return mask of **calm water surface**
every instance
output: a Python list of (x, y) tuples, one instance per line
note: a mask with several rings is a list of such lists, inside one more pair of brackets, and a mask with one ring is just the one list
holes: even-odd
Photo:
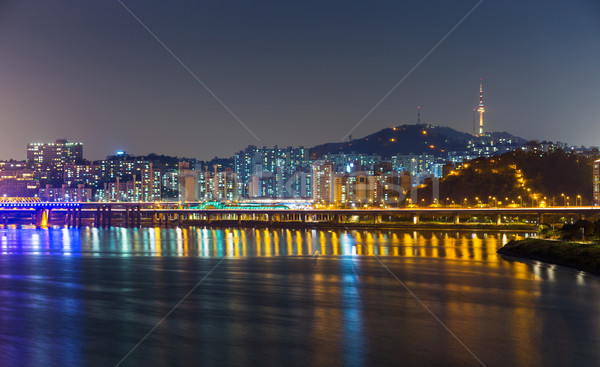
[(589, 274), (534, 262), (524, 263), (503, 259), (495, 251), (510, 239), (527, 234), (492, 232), (323, 231), (319, 230), (162, 229), (154, 228), (130, 229), (0, 228), (0, 366), (9, 366), (371, 366), (383, 365), (445, 366), (600, 366), (600, 278)]

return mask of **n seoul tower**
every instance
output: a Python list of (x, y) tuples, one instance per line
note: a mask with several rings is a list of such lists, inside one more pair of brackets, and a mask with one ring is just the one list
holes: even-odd
[(477, 110), (479, 113), (479, 136), (484, 136), (484, 131), (483, 126), (484, 122), (483, 115), (485, 111), (483, 101), (483, 83), (481, 78), (480, 81), (480, 93), (479, 104)]

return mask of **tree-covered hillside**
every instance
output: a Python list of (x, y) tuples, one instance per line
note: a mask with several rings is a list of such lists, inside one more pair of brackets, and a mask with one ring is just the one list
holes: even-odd
[[(594, 159), (557, 150), (546, 153), (522, 151), (518, 150), (497, 157), (485, 158), (480, 158), (464, 164), (458, 167), (440, 181), (440, 202), (454, 201), (457, 205), (464, 202), (466, 197), (468, 203), (472, 205), (479, 201), (483, 204), (502, 202), (506, 204), (519, 204), (530, 205), (544, 202), (548, 205), (562, 205), (568, 202), (571, 205), (581, 204), (578, 194), (585, 205), (590, 204), (592, 197), (592, 168)], [(432, 187), (429, 185), (419, 190), (419, 198), (426, 198), (426, 203), (430, 203)]]

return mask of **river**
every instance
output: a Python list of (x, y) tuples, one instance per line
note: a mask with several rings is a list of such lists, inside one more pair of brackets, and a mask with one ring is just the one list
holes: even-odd
[(600, 366), (600, 278), (583, 272), (535, 262), (525, 263), (502, 258), (495, 251), (510, 239), (529, 235), (525, 233), (496, 232), (331, 230), (164, 228), (53, 228), (11, 227), (0, 229), (0, 365), (5, 366), (450, 366)]

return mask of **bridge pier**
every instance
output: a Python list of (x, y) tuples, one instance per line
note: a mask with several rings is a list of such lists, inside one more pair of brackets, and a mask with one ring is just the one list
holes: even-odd
[(70, 219), (69, 224), (72, 227), (77, 227), (78, 221), (78, 216), (79, 212), (78, 209), (74, 208), (72, 208), (68, 211), (70, 212), (69, 219)]
[(460, 216), (457, 214), (455, 214), (453, 220), (453, 224), (460, 224)]
[(418, 224), (419, 222), (419, 215), (415, 214), (414, 216), (413, 214), (413, 224)]
[(502, 216), (501, 214), (497, 214), (496, 217), (496, 223), (497, 225), (501, 225), (502, 223)]
[(51, 209), (36, 209), (35, 218), (35, 225), (38, 226), (47, 226), (51, 224)]

